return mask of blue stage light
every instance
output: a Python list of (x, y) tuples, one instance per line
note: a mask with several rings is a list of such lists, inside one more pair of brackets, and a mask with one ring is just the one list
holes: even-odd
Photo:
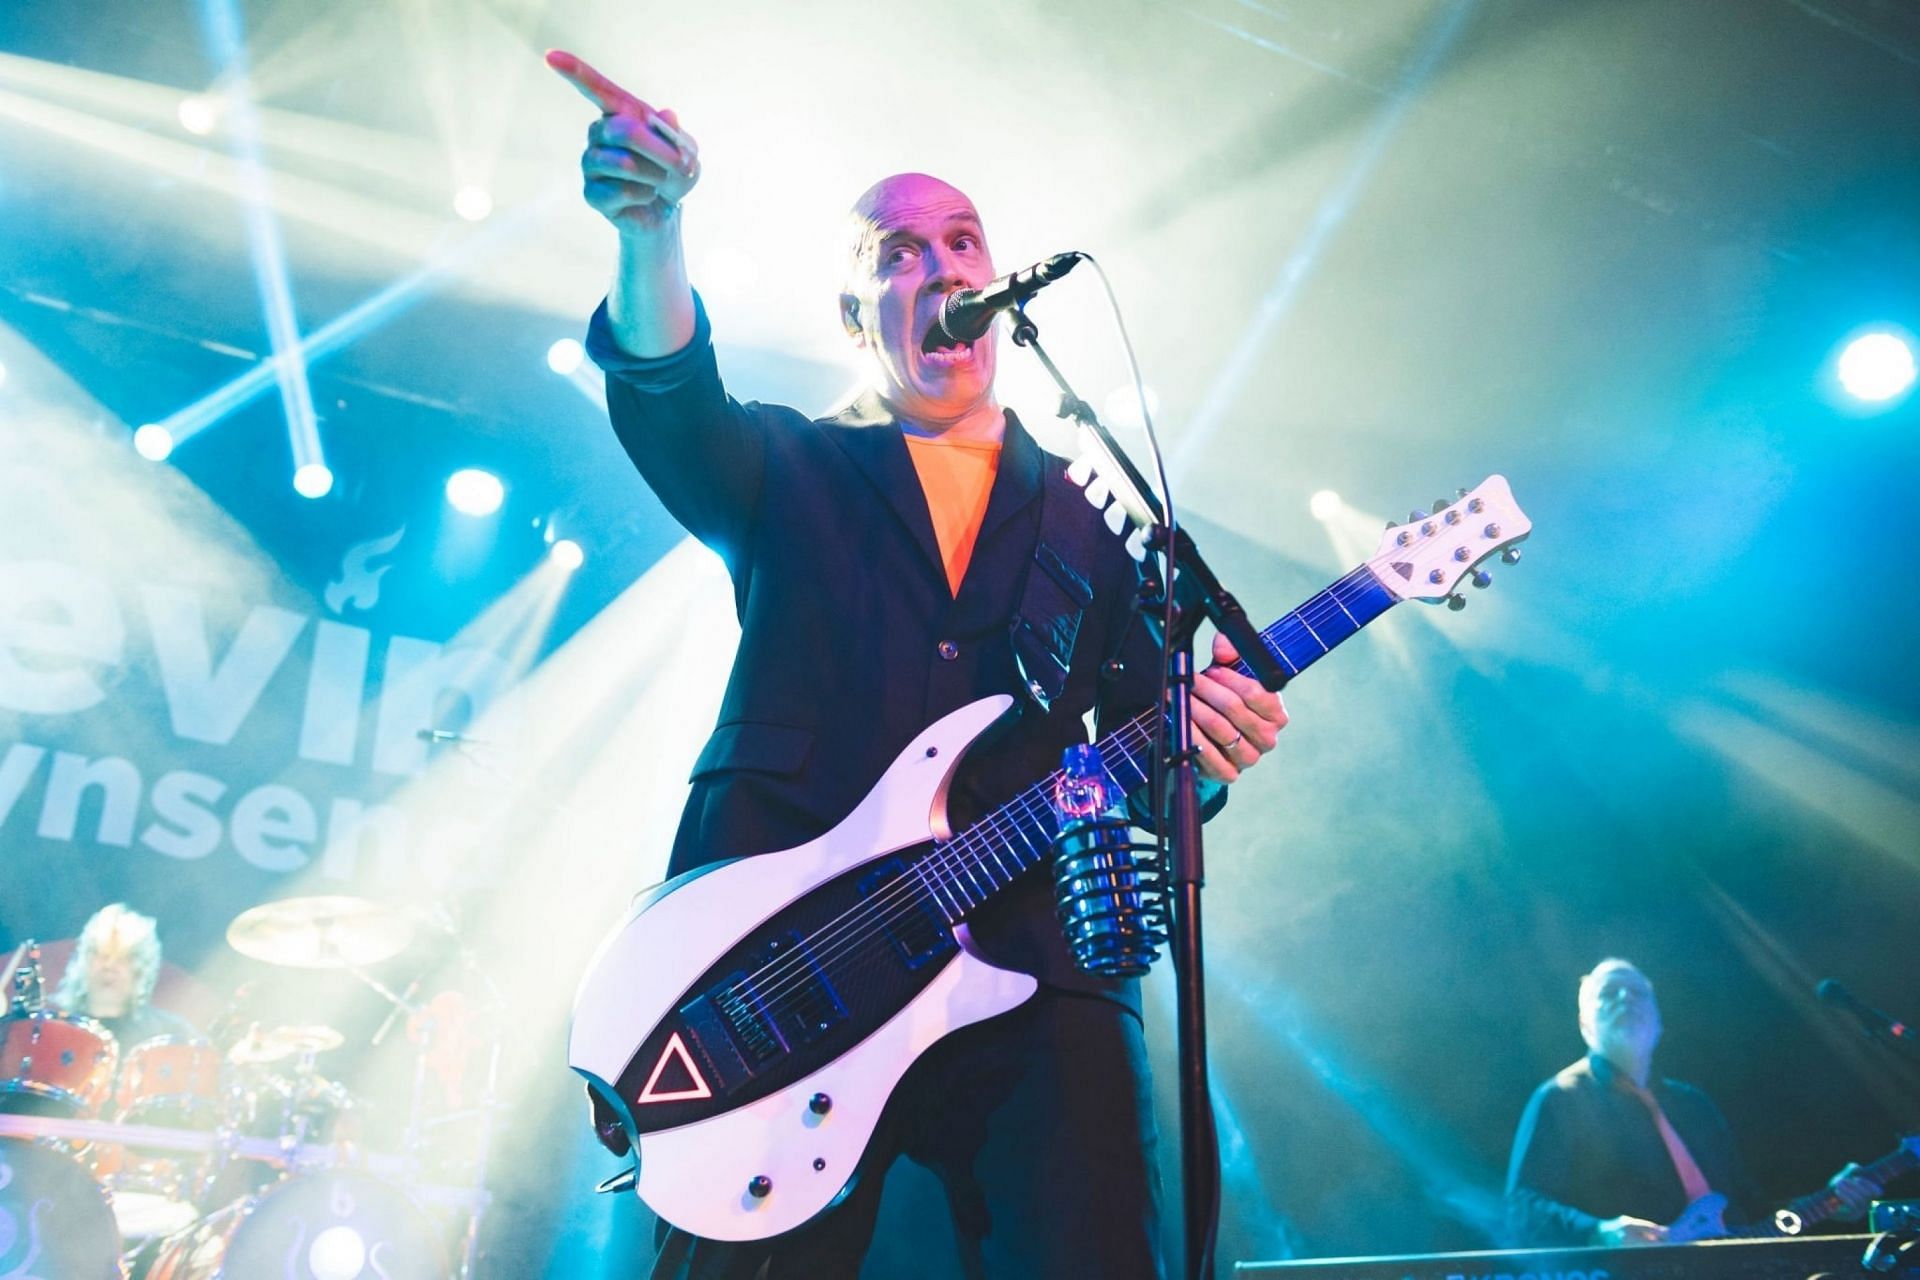
[(133, 435), (133, 443), (137, 452), (146, 459), (158, 462), (166, 459), (170, 454), (175, 442), (171, 433), (163, 426), (151, 423), (140, 426)]
[(333, 486), (334, 476), (328, 467), (321, 463), (307, 463), (297, 468), (293, 481), (294, 487), (301, 496), (311, 499), (316, 499), (325, 496)]
[(571, 571), (578, 568), (584, 561), (584, 551), (578, 543), (570, 539), (559, 539), (552, 544), (549, 554), (553, 561), (564, 570)]
[(556, 341), (550, 346), (547, 356), (548, 367), (554, 372), (563, 375), (569, 375), (581, 367), (584, 357), (584, 350), (581, 343), (571, 338), (563, 338)]
[(477, 468), (466, 468), (455, 472), (448, 479), (445, 490), (447, 500), (454, 508), (464, 514), (477, 517), (491, 515), (499, 509), (504, 497), (504, 487), (500, 479), (491, 473)]
[(1841, 385), (1854, 398), (1867, 403), (1883, 403), (1904, 394), (1915, 382), (1916, 368), (1914, 353), (1906, 341), (1891, 332), (1877, 331), (1860, 336), (1849, 343), (1839, 357), (1837, 371)]

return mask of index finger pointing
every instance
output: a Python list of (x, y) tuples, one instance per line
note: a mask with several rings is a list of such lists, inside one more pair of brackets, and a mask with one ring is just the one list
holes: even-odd
[(650, 112), (648, 105), (616, 84), (583, 60), (566, 51), (555, 49), (547, 51), (545, 58), (547, 65), (563, 77), (585, 97), (607, 114), (630, 112), (644, 115)]

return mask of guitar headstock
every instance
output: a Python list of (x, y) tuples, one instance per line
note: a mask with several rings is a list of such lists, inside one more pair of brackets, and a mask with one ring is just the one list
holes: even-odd
[(1509, 565), (1519, 560), (1519, 544), (1531, 534), (1531, 522), (1514, 500), (1505, 477), (1494, 474), (1471, 491), (1461, 490), (1455, 501), (1438, 506), (1430, 512), (1414, 511), (1406, 524), (1390, 524), (1368, 566), (1387, 589), (1402, 600), (1445, 601), (1453, 608), (1463, 607), (1466, 599), (1455, 592), (1462, 580), (1470, 578), (1476, 588), (1490, 585), (1490, 575), (1479, 566), (1497, 554)]

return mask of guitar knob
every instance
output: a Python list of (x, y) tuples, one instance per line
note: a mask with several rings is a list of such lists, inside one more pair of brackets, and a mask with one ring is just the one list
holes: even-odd
[(1521, 548), (1516, 545), (1507, 547), (1501, 554), (1502, 562), (1509, 565), (1518, 563), (1521, 558)]
[(1490, 586), (1492, 579), (1490, 573), (1484, 570), (1476, 570), (1472, 575), (1471, 582), (1475, 588), (1484, 589)]
[(1452, 611), (1459, 611), (1465, 608), (1467, 601), (1463, 595), (1451, 594), (1446, 599), (1447, 607)]
[(757, 1175), (750, 1182), (747, 1189), (750, 1196), (756, 1199), (762, 1199), (769, 1195), (772, 1187), (771, 1179), (764, 1175)]
[(813, 1114), (823, 1116), (827, 1114), (832, 1108), (832, 1101), (828, 1094), (816, 1093), (809, 1100), (809, 1109)]

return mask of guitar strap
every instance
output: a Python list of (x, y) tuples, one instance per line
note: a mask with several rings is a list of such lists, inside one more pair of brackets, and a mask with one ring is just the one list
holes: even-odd
[(1093, 563), (1096, 538), (1109, 536), (1101, 520), (1086, 517), (1092, 509), (1047, 493), (1054, 485), (1050, 482), (1042, 487), (1040, 529), (1019, 607), (1009, 627), (1013, 651), (1025, 690), (1044, 713), (1064, 689), (1085, 612), (1094, 597), (1089, 578), (1082, 567)]

